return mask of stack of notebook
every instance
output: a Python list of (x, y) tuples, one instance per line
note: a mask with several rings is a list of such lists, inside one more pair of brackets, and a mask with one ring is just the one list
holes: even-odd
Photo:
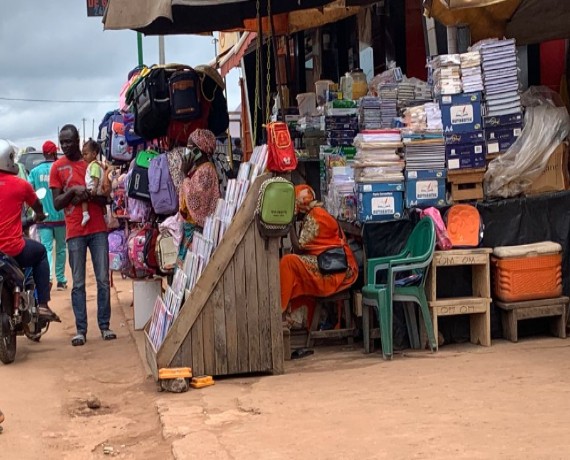
[(373, 130), (361, 131), (354, 140), (354, 144), (357, 148), (357, 152), (353, 166), (354, 168), (355, 182), (362, 182), (371, 183), (378, 182), (402, 182), (404, 178), (403, 172), (405, 163), (399, 154), (399, 150), (402, 146), (400, 130), (385, 130)]
[(483, 85), (481, 69), (481, 56), (478, 50), (460, 54), (461, 68), (461, 76), (463, 91), (467, 93), (483, 91)]
[(461, 66), (461, 59), (459, 54), (449, 54), (437, 56), (431, 60), (429, 64), (433, 71), (434, 91), (436, 95), (452, 95), (462, 93), (462, 86), (460, 64)]
[(381, 128), (382, 120), (382, 111), (381, 100), (379, 97), (371, 96), (364, 96), (360, 101), (360, 112), (359, 114), (360, 118), (359, 122), (362, 129), (377, 129)]
[(381, 128), (392, 128), (393, 120), (398, 117), (397, 109), (398, 87), (398, 83), (386, 83), (378, 86), (378, 90), (380, 99), (381, 113)]
[(490, 39), (479, 42), (470, 49), (476, 51), (480, 51), (482, 58), (483, 77), (486, 105), (486, 116), (499, 116), (520, 113), (522, 109), (519, 88), (516, 47), (515, 39), (502, 40)]
[(441, 170), (445, 169), (445, 155), (446, 155), (444, 139), (441, 132), (437, 133), (421, 133), (409, 132), (404, 134), (406, 171), (433, 170)]

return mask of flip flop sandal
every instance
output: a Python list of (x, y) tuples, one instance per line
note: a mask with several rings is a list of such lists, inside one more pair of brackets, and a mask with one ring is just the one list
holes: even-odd
[(300, 359), (314, 354), (314, 350), (306, 348), (301, 348), (294, 350), (291, 354), (291, 359)]
[(117, 338), (116, 334), (113, 331), (109, 330), (102, 330), (101, 333), (102, 338), (106, 341), (111, 340), (113, 340)]
[(85, 345), (86, 341), (86, 338), (84, 334), (78, 334), (72, 338), (71, 342), (72, 346), (81, 346)]
[(61, 320), (57, 314), (50, 309), (45, 307), (39, 307), (38, 309), (39, 315), (41, 318), (47, 320), (51, 322), (57, 322), (61, 323)]

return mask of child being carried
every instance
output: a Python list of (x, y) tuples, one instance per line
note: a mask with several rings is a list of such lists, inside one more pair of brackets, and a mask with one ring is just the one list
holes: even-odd
[[(83, 158), (88, 164), (85, 179), (86, 188), (92, 196), (103, 196), (102, 188), (103, 177), (105, 171), (101, 164), (97, 159), (101, 152), (101, 148), (99, 144), (91, 138), (83, 145), (82, 154)], [(83, 216), (81, 224), (83, 226), (87, 225), (90, 219), (90, 216), (88, 210), (88, 201), (83, 201), (82, 206)]]

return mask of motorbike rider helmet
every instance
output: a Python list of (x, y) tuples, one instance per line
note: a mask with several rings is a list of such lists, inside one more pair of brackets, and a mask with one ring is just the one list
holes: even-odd
[(16, 163), (16, 151), (12, 144), (4, 139), (0, 139), (0, 171), (2, 171), (10, 174), (17, 175), (19, 171), (18, 165)]

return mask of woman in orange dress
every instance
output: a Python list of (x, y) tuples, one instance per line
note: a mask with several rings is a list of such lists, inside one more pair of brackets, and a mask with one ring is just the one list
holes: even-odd
[[(358, 266), (353, 254), (336, 219), (330, 215), (316, 199), (313, 189), (307, 185), (299, 185), (295, 187), (296, 201), (296, 213), (304, 214), (299, 237), (293, 227), (290, 235), (294, 254), (285, 255), (280, 262), (281, 305), (284, 313), (290, 305), (291, 311), (303, 305), (307, 305), (309, 309), (309, 324), (311, 324), (315, 304), (314, 297), (324, 297), (332, 295), (348, 288), (356, 281), (358, 274)], [(318, 268), (317, 256), (326, 250), (343, 245), (347, 258), (348, 268), (345, 272), (333, 274), (322, 274)]]

